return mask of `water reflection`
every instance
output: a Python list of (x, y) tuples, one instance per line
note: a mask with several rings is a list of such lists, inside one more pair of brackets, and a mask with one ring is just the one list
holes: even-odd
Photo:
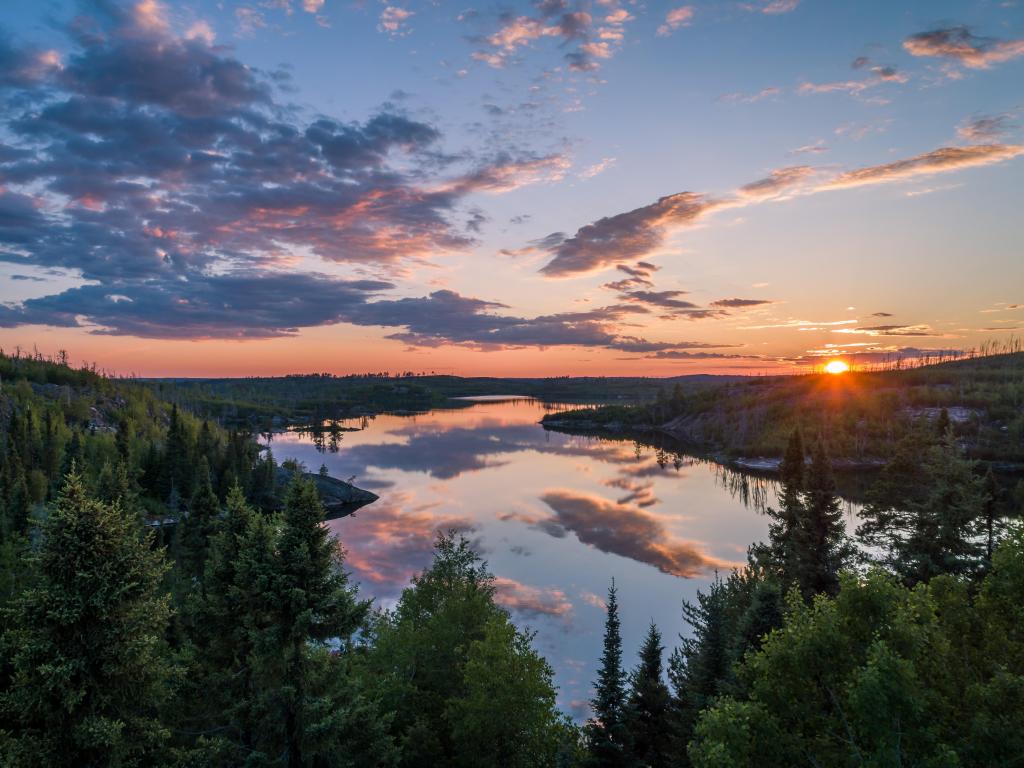
[(670, 646), (681, 629), (680, 598), (693, 598), (715, 573), (744, 560), (747, 545), (766, 536), (767, 520), (756, 511), (774, 500), (772, 481), (729, 471), (713, 463), (673, 452), (670, 447), (546, 432), (537, 424), (550, 405), (531, 400), (489, 401), (414, 415), (385, 415), (359, 420), (326, 422), (313, 429), (274, 436), (277, 459), (293, 457), (313, 468), (325, 463), (330, 474), (379, 493), (382, 499), (351, 516), (328, 523), (347, 551), (348, 567), (365, 594), (391, 605), (414, 574), (428, 565), (436, 532), (449, 529), (462, 530), (479, 546), (496, 576), (497, 599), (522, 623), (536, 629), (538, 646), (555, 668), (562, 705), (583, 716), (600, 651), (604, 596), (610, 578), (616, 577), (622, 602), (624, 642), (630, 667), (649, 619), (657, 621)]

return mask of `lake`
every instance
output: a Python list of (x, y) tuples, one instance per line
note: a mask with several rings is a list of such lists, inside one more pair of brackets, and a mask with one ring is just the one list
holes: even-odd
[(681, 599), (692, 599), (715, 575), (743, 562), (748, 544), (767, 538), (767, 518), (756, 509), (765, 498), (774, 504), (776, 490), (770, 481), (727, 471), (711, 462), (671, 455), (623, 441), (565, 435), (544, 430), (537, 422), (553, 407), (528, 398), (489, 399), (418, 415), (385, 415), (342, 423), (334, 438), (292, 432), (274, 435), (272, 445), (277, 461), (295, 457), (314, 472), (324, 463), (331, 475), (378, 493), (381, 500), (328, 524), (347, 550), (347, 566), (363, 593), (391, 606), (412, 576), (428, 564), (437, 530), (458, 528), (474, 541), (497, 578), (498, 598), (520, 625), (536, 630), (536, 645), (554, 667), (563, 710), (584, 718), (601, 648), (604, 616), (603, 600), (612, 576), (619, 589), (625, 658), (631, 669), (644, 633), (652, 619), (661, 629), (668, 654), (684, 627), (680, 614)]

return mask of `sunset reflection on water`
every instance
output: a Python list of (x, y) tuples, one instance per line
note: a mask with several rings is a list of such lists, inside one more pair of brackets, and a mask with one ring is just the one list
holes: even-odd
[(275, 435), (272, 446), (277, 459), (296, 458), (314, 472), (324, 463), (331, 474), (379, 494), (380, 500), (351, 516), (328, 523), (347, 551), (347, 566), (365, 594), (391, 606), (411, 577), (428, 564), (436, 531), (455, 528), (474, 540), (497, 578), (497, 596), (519, 623), (537, 630), (537, 645), (555, 668), (562, 707), (583, 718), (600, 650), (604, 597), (610, 578), (615, 577), (622, 607), (624, 645), (630, 667), (649, 620), (657, 622), (671, 648), (682, 629), (680, 599), (691, 598), (715, 575), (744, 560), (747, 545), (766, 536), (767, 519), (756, 511), (749, 498), (775, 497), (765, 481), (750, 481), (723, 473), (718, 465), (665, 454), (629, 442), (565, 435), (544, 430), (538, 423), (549, 407), (534, 400), (487, 401), (413, 416), (384, 415), (340, 424), (361, 429), (336, 433), (334, 443), (295, 433)]

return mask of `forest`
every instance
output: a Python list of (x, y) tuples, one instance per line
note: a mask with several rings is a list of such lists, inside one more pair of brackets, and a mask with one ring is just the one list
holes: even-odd
[(1018, 468), (1024, 463), (1024, 352), (1016, 351), (953, 360), (914, 368), (893, 367), (880, 370), (852, 370), (839, 376), (816, 374), (770, 377), (747, 377), (689, 390), (668, 381), (652, 398), (638, 404), (592, 406), (548, 415), (543, 421), (547, 427), (571, 431), (662, 432), (700, 450), (717, 452), (726, 457), (782, 457), (789, 435), (798, 428), (806, 432), (826, 431), (832, 458), (865, 464), (883, 464), (894, 452), (902, 439), (925, 421), (935, 422), (944, 412), (971, 457)]
[[(150, 384), (106, 377), (37, 356), (3, 355), (0, 362), (0, 750), (3, 766), (613, 766), (627, 768), (759, 766), (985, 766), (1018, 764), (1024, 757), (1024, 528), (1005, 513), (1013, 486), (998, 485), (947, 413), (894, 436), (856, 527), (847, 527), (831, 461), (847, 443), (830, 439), (837, 420), (816, 424), (813, 409), (785, 425), (778, 497), (764, 510), (770, 522), (768, 540), (750, 544), (745, 566), (716, 578), (697, 600), (680, 604), (689, 632), (667, 639), (652, 623), (636, 659), (624, 657), (622, 623), (640, 621), (609, 578), (604, 635), (589, 719), (578, 723), (559, 710), (551, 667), (495, 598), (495, 578), (469, 540), (455, 532), (440, 532), (431, 562), (388, 608), (364, 599), (346, 571), (344, 546), (329, 535), (316, 485), (292, 463), (282, 462), (290, 479), (282, 483), (277, 461), (245, 428), (229, 429)], [(1020, 396), (1020, 379), (994, 372), (992, 388), (959, 393), (1000, 406)], [(946, 373), (920, 369), (913, 384), (943, 393)]]
[[(534, 397), (543, 401), (578, 403), (618, 401), (632, 403), (653, 399), (666, 383), (665, 379), (649, 377), (589, 377), (569, 376), (542, 378), (465, 377), (450, 375), (381, 372), (340, 376), (325, 373), (295, 374), (279, 377), (251, 377), (228, 379), (175, 379), (141, 380), (162, 399), (187, 407), (190, 411), (230, 424), (270, 430), (288, 424), (303, 426), (329, 420), (355, 418), (389, 412), (421, 412), (433, 407), (466, 407), (468, 403), (452, 398), (512, 394)], [(703, 375), (675, 377), (666, 381), (689, 392), (738, 377)]]

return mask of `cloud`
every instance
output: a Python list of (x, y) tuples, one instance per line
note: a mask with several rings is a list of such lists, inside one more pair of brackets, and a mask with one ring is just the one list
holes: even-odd
[(969, 27), (960, 25), (935, 29), (910, 36), (903, 41), (903, 48), (913, 56), (924, 57), (934, 57), (950, 59), (970, 69), (989, 69), (993, 64), (1005, 62), (1024, 55), (1024, 39), (1002, 40), (980, 37), (973, 34)]
[(700, 220), (707, 214), (724, 207), (733, 207), (772, 198), (798, 185), (812, 173), (812, 169), (804, 165), (775, 170), (767, 177), (741, 187), (734, 198), (715, 199), (705, 195), (691, 192), (682, 192), (663, 197), (651, 204), (626, 212), (602, 218), (577, 230), (575, 234), (554, 233), (533, 244), (533, 249), (551, 254), (552, 259), (539, 270), (548, 277), (565, 277), (598, 271), (621, 261), (646, 258), (658, 252), (671, 234)]
[(327, 525), (346, 549), (345, 567), (352, 572), (355, 579), (376, 598), (395, 598), (407, 587), (412, 577), (429, 566), (433, 556), (434, 544), (438, 533), (450, 530), (469, 532), (474, 529), (470, 520), (438, 512), (433, 507), (415, 505), (411, 496), (398, 492), (376, 502), (370, 510), (330, 521)]
[(745, 308), (765, 305), (777, 303), (771, 300), (755, 299), (732, 298), (718, 300), (711, 302), (711, 306), (715, 307), (736, 308)]
[(567, 620), (571, 618), (573, 605), (563, 590), (555, 588), (537, 588), (506, 577), (497, 576), (494, 580), (495, 601), (508, 610), (521, 616), (531, 618), (546, 616)]
[[(699, 360), (722, 359), (734, 359), (755, 360), (764, 359), (759, 355), (724, 353), (720, 352), (667, 350), (663, 350), (645, 356), (645, 359), (674, 360)], [(727, 347), (736, 345), (708, 345), (711, 346), (722, 346)]]
[(798, 7), (800, 0), (757, 0), (759, 2), (743, 4), (741, 6), (744, 10), (771, 15), (777, 15), (792, 12)]
[(613, 166), (616, 162), (616, 158), (603, 158), (602, 160), (589, 166), (578, 173), (580, 178), (589, 179), (594, 177), (602, 173)]
[[(731, 195), (715, 198), (700, 193), (683, 192), (663, 197), (651, 204), (622, 213), (604, 217), (582, 227), (570, 236), (562, 232), (551, 233), (520, 252), (541, 252), (552, 256), (539, 272), (549, 277), (568, 277), (596, 272), (626, 260), (647, 258), (659, 252), (669, 237), (677, 231), (697, 223), (708, 214), (721, 209), (734, 208), (794, 194), (805, 194), (884, 183), (1002, 162), (1024, 154), (1024, 145), (1002, 144), (980, 144), (961, 147), (945, 147), (909, 158), (841, 173), (813, 186), (806, 183), (817, 171), (809, 166), (792, 166), (774, 170), (766, 177), (742, 186)], [(631, 287), (633, 280), (612, 282), (605, 286), (619, 290)]]
[(544, 39), (557, 39), (562, 47), (572, 47), (562, 55), (570, 71), (588, 72), (598, 69), (601, 61), (612, 56), (624, 38), (623, 25), (634, 18), (627, 12), (612, 11), (603, 18), (604, 25), (597, 25), (588, 9), (589, 4), (581, 2), (573, 9), (564, 1), (548, 2), (542, 1), (535, 3), (535, 15), (505, 13), (500, 16), (498, 29), (477, 41), (485, 47), (472, 53), (473, 58), (495, 68), (503, 68), (516, 61), (519, 54), (527, 49), (535, 42)]
[(866, 326), (862, 327), (835, 329), (832, 333), (859, 334), (873, 336), (887, 336), (910, 337), (916, 336), (929, 337), (944, 337), (944, 334), (936, 333), (930, 326), (922, 324), (905, 325), (887, 324), (889, 325)]
[(667, 36), (681, 27), (689, 26), (694, 15), (695, 10), (693, 6), (680, 6), (667, 12), (663, 23), (657, 28), (657, 36)]
[(718, 204), (702, 195), (689, 192), (682, 192), (661, 198), (654, 203), (623, 213), (600, 219), (581, 228), (571, 237), (552, 235), (541, 243), (542, 249), (550, 251), (554, 256), (540, 271), (548, 277), (559, 277), (599, 270), (619, 261), (646, 257), (657, 251), (673, 230), (695, 222)]
[(725, 94), (717, 99), (720, 101), (734, 103), (754, 103), (772, 97), (780, 95), (783, 90), (778, 87), (773, 86), (764, 88), (757, 92), (749, 94), (748, 93), (736, 92)]
[(410, 18), (415, 15), (414, 12), (397, 6), (392, 6), (388, 5), (382, 10), (379, 17), (378, 30), (386, 33), (393, 37), (398, 37), (408, 35), (411, 31), (407, 25)]
[(272, 75), (250, 69), (213, 42), (208, 26), (194, 24), (179, 36), (159, 4), (149, 1), (130, 8), (104, 5), (65, 28), (71, 47), (63, 59), (0, 41), (0, 129), (10, 144), (0, 144), (0, 261), (75, 274), (84, 285), (6, 309), (1, 322), (91, 326), (94, 332), (165, 338), (259, 338), (294, 334), (299, 327), (356, 321), (375, 312), (361, 307), (392, 285), (386, 281), (347, 280), (299, 267), (305, 257), (385, 273), (473, 244), (477, 219), (458, 210), (468, 195), (501, 192), (561, 177), (569, 162), (560, 154), (447, 155), (441, 148), (443, 137), (435, 127), (388, 107), (363, 121), (344, 122), (323, 115), (310, 118), (273, 98)]
[(212, 275), (196, 280), (170, 281), (115, 281), (105, 284), (80, 286), (55, 295), (27, 300), (11, 319), (13, 324), (35, 323), (69, 327), (79, 326), (81, 317), (99, 334), (136, 336), (150, 338), (262, 338), (292, 335), (303, 327), (340, 323), (372, 294), (393, 287), (389, 282), (369, 280), (344, 280), (317, 274), (264, 271)]
[(600, 497), (563, 489), (554, 489), (545, 492), (541, 499), (554, 513), (553, 517), (539, 520), (534, 526), (546, 532), (559, 529), (575, 534), (581, 542), (607, 553), (614, 554), (648, 564), (665, 573), (683, 578), (694, 578), (708, 573), (718, 568), (727, 568), (734, 565), (703, 553), (697, 544), (681, 540), (671, 534), (657, 515), (637, 507), (611, 502)]
[(790, 362), (800, 365), (819, 365), (823, 359), (841, 357), (858, 365), (891, 364), (906, 360), (931, 360), (946, 359), (962, 355), (964, 350), (944, 348), (927, 348), (872, 345), (856, 347), (845, 345), (826, 345), (822, 348), (808, 350), (804, 354), (785, 358)]
[(698, 305), (678, 297), (685, 295), (687, 291), (677, 290), (656, 291), (638, 290), (623, 294), (622, 298), (625, 300), (667, 309), (695, 309)]
[(984, 144), (965, 147), (945, 147), (909, 158), (879, 165), (871, 166), (840, 174), (823, 185), (822, 189), (839, 189), (884, 183), (1002, 162), (1024, 154), (1024, 145)]
[(821, 83), (803, 82), (798, 86), (797, 91), (803, 94), (820, 94), (838, 92), (844, 92), (854, 95), (858, 95), (868, 90), (884, 84), (896, 83), (900, 84), (908, 82), (908, 76), (891, 66), (872, 66), (870, 70), (872, 74), (869, 78), (858, 80), (846, 80)]
[(999, 114), (997, 115), (983, 115), (972, 118), (960, 124), (957, 128), (957, 133), (960, 138), (969, 142), (985, 143), (1000, 139), (1018, 126), (1013, 123), (1010, 114)]
[(808, 166), (793, 166), (773, 170), (768, 177), (746, 184), (739, 188), (739, 194), (744, 197), (753, 198), (763, 198), (774, 197), (785, 191), (789, 190), (811, 175), (815, 170)]

